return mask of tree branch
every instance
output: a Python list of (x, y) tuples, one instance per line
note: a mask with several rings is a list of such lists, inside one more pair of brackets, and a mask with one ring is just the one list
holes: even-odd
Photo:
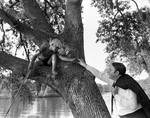
[(139, 12), (140, 10), (136, 1), (134, 0), (130, 0), (134, 2), (138, 10)]
[[(5, 52), (0, 51), (0, 63), (1, 67), (5, 68), (6, 69), (11, 70), (13, 73), (18, 74), (21, 76), (23, 75), (27, 75), (26, 74), (28, 70), (28, 68), (27, 70), (29, 62), (23, 59), (16, 57), (12, 55), (8, 54)], [(32, 73), (30, 77), (32, 77), (30, 78), (36, 80), (37, 76), (38, 78), (40, 77), (38, 76), (43, 77), (45, 78), (47, 74), (51, 74), (51, 73), (50, 69), (51, 70), (49, 67), (45, 67), (39, 66), (41, 67), (37, 67), (35, 71), (33, 72)], [(47, 81), (42, 81), (45, 82)]]
[[(52, 74), (51, 69), (51, 67), (44, 66), (40, 66), (36, 67), (34, 71), (31, 72), (31, 74), (28, 79), (35, 80), (37, 80), (48, 85), (57, 91), (57, 92), (62, 93), (65, 91), (63, 89), (64, 81), (69, 81), (65, 78), (66, 74), (70, 80), (72, 76), (73, 75), (69, 72), (72, 71), (74, 72), (74, 76), (75, 75), (78, 73), (75, 71), (73, 71), (75, 69), (76, 65), (72, 66), (72, 64), (70, 61), (69, 63), (67, 62), (60, 61), (59, 70), (60, 68), (59, 73), (56, 80), (52, 78), (47, 76)], [(28, 61), (18, 58), (4, 52), (0, 51), (0, 64), (3, 68), (11, 70), (13, 73), (18, 74), (21, 76), (25, 76), (28, 70), (27, 68), (28, 64)], [(70, 66), (72, 67), (70, 70)], [(79, 68), (78, 71), (80, 72)], [(59, 88), (62, 87), (61, 89)], [(69, 69), (70, 71), (68, 71)], [(64, 75), (65, 74), (65, 77)]]
[[(66, 5), (65, 22), (65, 29), (64, 33), (69, 34), (67, 35), (71, 38), (65, 38), (65, 43), (66, 41), (68, 45), (74, 49), (77, 49), (73, 51), (75, 55), (73, 56), (77, 57), (84, 58), (83, 37), (83, 27), (81, 15), (81, 11), (82, 7), (81, 8), (82, 0), (67, 0)], [(76, 47), (77, 45), (78, 47), (78, 48)], [(82, 52), (79, 52), (80, 51)]]
[(53, 38), (56, 36), (49, 34), (51, 33), (47, 34), (41, 31), (37, 30), (35, 30), (31, 28), (27, 25), (23, 23), (22, 23), (18, 20), (17, 20), (12, 16), (4, 11), (5, 10), (0, 9), (0, 18), (7, 23), (12, 27), (16, 29), (18, 31), (29, 36), (35, 37), (31, 39), (39, 46), (42, 44), (42, 41), (47, 39), (48, 40), (49, 38)]
[(17, 0), (8, 7), (11, 8), (15, 6), (15, 5), (21, 1)]
[(75, 26), (74, 27), (78, 26), (82, 23), (81, 18), (82, 20), (81, 15), (81, 6), (82, 0), (67, 0), (66, 6), (66, 10), (65, 21), (66, 25), (64, 26), (69, 27), (71, 25)]
[(37, 0), (23, 0), (23, 3), (25, 11), (30, 20), (30, 23), (31, 21), (33, 27), (38, 30), (42, 31), (48, 34), (50, 33), (54, 33), (53, 32), (52, 26), (50, 26), (45, 17), (37, 2), (35, 1)]
[(5, 68), (12, 71), (13, 72), (18, 74), (23, 75), (26, 73), (27, 69), (28, 62), (25, 60), (21, 59), (17, 57), (15, 57), (11, 55), (4, 52), (0, 51), (0, 63), (1, 67)]

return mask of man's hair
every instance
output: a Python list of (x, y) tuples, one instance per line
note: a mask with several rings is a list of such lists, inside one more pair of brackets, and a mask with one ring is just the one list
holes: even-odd
[(117, 62), (113, 62), (112, 65), (115, 69), (115, 71), (118, 71), (120, 75), (124, 75), (126, 72), (126, 68), (124, 64)]

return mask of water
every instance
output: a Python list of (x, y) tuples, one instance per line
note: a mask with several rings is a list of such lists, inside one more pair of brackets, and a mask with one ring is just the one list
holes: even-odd
[[(12, 107), (7, 116), (7, 118), (73, 118), (73, 116), (69, 107), (61, 97), (54, 97), (50, 98), (37, 98), (33, 103), (33, 105), (29, 104), (27, 104), (23, 105), (19, 100), (16, 100)], [(9, 99), (0, 99), (0, 118), (4, 118), (5, 115), (11, 103), (11, 100)]]
[[(7, 118), (73, 118), (73, 116), (69, 107), (61, 97), (53, 97), (49, 98), (39, 98), (35, 99), (35, 100), (31, 106), (31, 104), (27, 104), (23, 105), (19, 100), (15, 100), (15, 101), (8, 115), (7, 114)], [(11, 103), (11, 99), (0, 99), (0, 118), (4, 118), (5, 115)], [(106, 94), (102, 96), (105, 98), (104, 99), (109, 110), (110, 110), (110, 94)]]

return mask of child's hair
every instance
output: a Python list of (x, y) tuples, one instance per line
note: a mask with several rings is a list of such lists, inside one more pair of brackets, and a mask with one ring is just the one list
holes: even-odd
[(59, 40), (55, 38), (56, 39), (54, 39), (51, 41), (49, 43), (50, 46), (54, 45), (59, 48), (62, 48), (63, 46), (63, 45)]
[(54, 38), (54, 39), (49, 41), (49, 45), (51, 46), (55, 46), (54, 45), (59, 49), (61, 54), (64, 55), (69, 55), (70, 51), (71, 51), (70, 47), (66, 45), (61, 43), (61, 41), (56, 38)]

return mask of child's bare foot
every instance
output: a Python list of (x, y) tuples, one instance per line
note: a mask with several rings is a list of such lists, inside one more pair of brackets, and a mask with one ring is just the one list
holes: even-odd
[(52, 71), (52, 78), (56, 78), (56, 75), (59, 74), (55, 71)]
[(55, 71), (53, 70), (52, 70), (52, 74), (55, 75), (59, 74)]

